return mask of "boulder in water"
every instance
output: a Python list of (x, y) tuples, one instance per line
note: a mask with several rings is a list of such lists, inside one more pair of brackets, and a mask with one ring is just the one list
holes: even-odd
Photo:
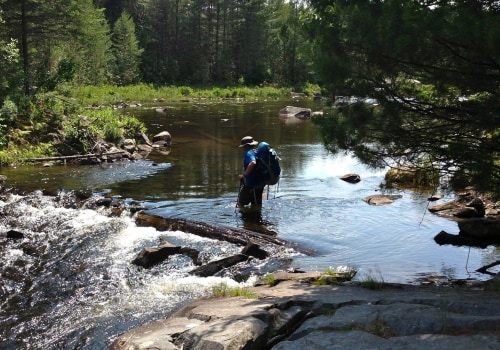
[(377, 195), (373, 195), (362, 198), (364, 199), (362, 200), (371, 205), (381, 205), (390, 204), (394, 202), (396, 200), (403, 197), (400, 195), (383, 195), (379, 194)]
[(359, 175), (358, 174), (354, 174), (350, 173), (352, 174), (347, 174), (342, 176), (341, 179), (342, 180), (351, 183), (357, 183), (361, 181), (361, 179)]

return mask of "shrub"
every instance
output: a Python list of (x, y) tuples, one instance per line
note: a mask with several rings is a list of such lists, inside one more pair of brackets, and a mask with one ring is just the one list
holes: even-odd
[(192, 88), (191, 87), (183, 86), (179, 88), (182, 95), (183, 96), (190, 96), (194, 94), (194, 92)]
[(10, 99), (6, 99), (3, 104), (1, 109), (0, 110), (0, 123), (3, 124), (9, 125), (13, 123), (17, 117), (18, 111), (17, 105), (12, 101)]

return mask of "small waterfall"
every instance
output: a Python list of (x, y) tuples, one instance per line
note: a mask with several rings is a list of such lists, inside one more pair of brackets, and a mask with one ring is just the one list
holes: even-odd
[(44, 196), (40, 190), (24, 196), (9, 194), (4, 195), (0, 201), (0, 232), (4, 233), (13, 230), (23, 234), (24, 238), (12, 239), (0, 235), (0, 310), (0, 342), (3, 348), (21, 349), (62, 348), (104, 348), (112, 338), (130, 328), (159, 317), (164, 317), (175, 308), (192, 299), (210, 293), (213, 286), (222, 283), (234, 286), (239, 284), (229, 277), (198, 278), (188, 273), (194, 266), (190, 258), (178, 255), (155, 267), (146, 270), (129, 263), (143, 247), (157, 246), (160, 241), (168, 241), (177, 245), (187, 245), (198, 250), (205, 260), (216, 259), (237, 253), (242, 248), (231, 244), (203, 238), (178, 231), (161, 232), (149, 227), (137, 227), (130, 213), (125, 211), (119, 216), (112, 216), (110, 209), (103, 207), (92, 209), (74, 206), (73, 193), (61, 193), (56, 196)]

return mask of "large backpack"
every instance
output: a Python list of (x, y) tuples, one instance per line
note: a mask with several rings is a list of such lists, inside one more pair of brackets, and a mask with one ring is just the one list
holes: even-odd
[(278, 183), (281, 172), (280, 159), (275, 151), (268, 143), (264, 142), (260, 142), (257, 148), (256, 154), (257, 160), (257, 170), (261, 179), (265, 185), (274, 185)]

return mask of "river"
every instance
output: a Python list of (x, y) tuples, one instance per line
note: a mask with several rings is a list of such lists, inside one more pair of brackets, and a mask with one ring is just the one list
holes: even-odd
[[(208, 278), (201, 278), (188, 275), (193, 266), (191, 259), (179, 255), (147, 271), (129, 263), (141, 249), (165, 241), (198, 249), (207, 262), (239, 252), (240, 247), (177, 231), (159, 232), (152, 228), (136, 227), (132, 214), (113, 217), (102, 209), (74, 208), (65, 205), (67, 197), (78, 191), (143, 206), (149, 213), (249, 229), (274, 235), (316, 252), (310, 257), (287, 250), (251, 268), (257, 274), (278, 269), (293, 268), (308, 271), (344, 267), (356, 269), (358, 280), (372, 278), (386, 282), (417, 283), (423, 280), (444, 283), (449, 279), (485, 279), (489, 277), (475, 272), (477, 268), (499, 259), (500, 253), (495, 246), (484, 249), (437, 245), (433, 239), (438, 232), (458, 233), (457, 223), (427, 212), (429, 193), (392, 189), (391, 193), (403, 196), (388, 206), (370, 206), (362, 200), (365, 196), (381, 193), (384, 171), (368, 169), (349, 156), (328, 154), (321, 144), (318, 131), (310, 120), (278, 119), (278, 109), (291, 104), (319, 109), (323, 107), (311, 101), (227, 101), (223, 103), (197, 101), (193, 102), (174, 102), (123, 111), (135, 115), (145, 122), (151, 135), (167, 129), (172, 135), (173, 144), (168, 155), (152, 155), (145, 160), (90, 166), (30, 166), (0, 169), (8, 179), (6, 185), (26, 190), (26, 195), (3, 195), (0, 199), (0, 233), (15, 229), (26, 234), (23, 240), (13, 240), (0, 237), (0, 297), (0, 349), (103, 349), (120, 333), (150, 320), (168, 315), (171, 311), (192, 299), (209, 293), (214, 285), (246, 286), (255, 283), (256, 276), (239, 283), (228, 273)], [(282, 158), (283, 174), (278, 186), (272, 186), (260, 212), (240, 212), (235, 206), (242, 163), (242, 151), (237, 146), (245, 134), (270, 143)], [(338, 178), (348, 172), (361, 175), (361, 182), (352, 185)], [(37, 188), (60, 193), (56, 197), (43, 195)], [(448, 194), (441, 201), (450, 200), (452, 195)], [(169, 107), (158, 113), (157, 107)]]

